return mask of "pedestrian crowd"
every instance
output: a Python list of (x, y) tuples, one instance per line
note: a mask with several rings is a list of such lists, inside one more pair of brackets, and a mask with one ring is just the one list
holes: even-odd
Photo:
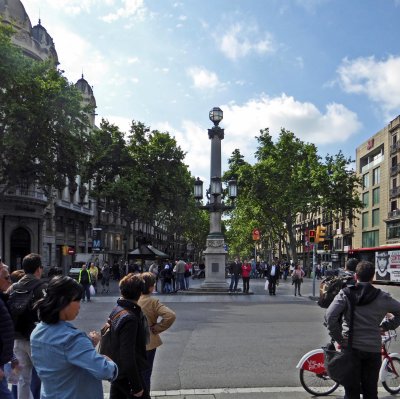
[[(70, 324), (78, 315), (82, 300), (90, 301), (91, 288), (98, 290), (99, 271), (95, 265), (83, 266), (77, 280), (51, 272), (47, 279), (42, 278), (43, 268), (40, 255), (32, 253), (24, 257), (21, 269), (10, 274), (9, 267), (0, 261), (0, 399), (38, 399), (103, 398), (102, 380), (111, 381), (110, 399), (150, 398), (151, 377), (156, 350), (162, 343), (160, 334), (172, 325), (176, 317), (175, 313), (152, 295), (156, 288), (156, 275), (152, 273), (128, 273), (119, 280), (120, 296), (108, 319), (112, 338), (111, 354), (105, 357), (98, 348), (102, 338), (100, 333), (92, 331), (87, 334)], [(106, 263), (102, 269), (101, 283), (105, 292), (109, 286), (110, 269)], [(183, 261), (179, 269), (179, 280), (185, 281), (185, 265)]]
[(257, 279), (259, 278), (266, 279), (265, 289), (271, 296), (275, 296), (277, 287), (280, 279), (287, 280), (288, 276), (291, 276), (294, 287), (294, 295), (297, 296), (297, 295), (301, 296), (300, 289), (305, 273), (299, 263), (292, 263), (281, 261), (276, 257), (269, 263), (262, 261), (257, 263), (254, 258), (249, 261), (245, 257), (242, 263), (238, 256), (229, 265), (227, 270), (230, 277), (229, 293), (237, 293), (242, 291), (238, 286), (240, 278), (242, 278), (243, 292), (245, 294), (249, 294), (250, 286), (250, 279)]

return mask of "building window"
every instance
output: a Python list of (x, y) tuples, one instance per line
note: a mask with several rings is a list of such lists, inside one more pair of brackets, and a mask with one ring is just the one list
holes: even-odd
[(367, 208), (369, 205), (369, 192), (366, 192), (362, 194), (362, 201), (365, 208)]
[(56, 219), (56, 231), (59, 232), (64, 232), (64, 222), (62, 216), (57, 216)]
[(389, 224), (387, 226), (387, 239), (396, 239), (400, 238), (400, 222), (395, 222), (397, 223)]
[(376, 231), (363, 232), (362, 235), (362, 246), (363, 248), (370, 247), (375, 247), (379, 245), (379, 230), (374, 230)]
[(364, 176), (363, 174), (363, 188), (365, 189), (369, 187), (369, 175), (367, 172)]
[(378, 209), (374, 209), (372, 212), (372, 227), (379, 226), (379, 207)]
[(368, 222), (369, 212), (364, 212), (362, 215), (362, 228), (364, 229), (369, 227), (369, 226)]
[(373, 185), (376, 185), (380, 183), (380, 167), (378, 167), (373, 170)]
[(372, 205), (374, 206), (378, 204), (379, 204), (380, 200), (380, 187), (378, 187), (373, 190), (373, 198)]
[(392, 201), (391, 204), (391, 211), (395, 211), (397, 208), (397, 201)]

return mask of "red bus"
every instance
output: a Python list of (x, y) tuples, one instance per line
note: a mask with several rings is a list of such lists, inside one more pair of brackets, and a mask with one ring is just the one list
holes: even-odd
[(393, 284), (400, 285), (400, 245), (390, 245), (386, 246), (366, 248), (362, 248), (349, 250), (348, 255), (349, 258), (355, 258), (359, 260), (366, 260), (372, 262), (375, 266), (375, 282), (383, 284)]

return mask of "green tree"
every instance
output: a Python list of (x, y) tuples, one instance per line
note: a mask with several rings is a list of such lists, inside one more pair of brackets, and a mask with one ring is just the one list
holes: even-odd
[(0, 24), (0, 146), (1, 150), (0, 165), (0, 196), (11, 186), (37, 184), (46, 190), (50, 187), (63, 188), (67, 178), (74, 181), (79, 172), (79, 164), (85, 155), (88, 131), (87, 109), (83, 109), (81, 103), (82, 98), (80, 92), (61, 75), (51, 62), (39, 62), (23, 56), (20, 50), (11, 44), (12, 31)]

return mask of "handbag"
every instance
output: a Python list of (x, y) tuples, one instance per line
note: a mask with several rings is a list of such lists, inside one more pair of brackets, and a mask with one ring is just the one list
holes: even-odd
[(91, 296), (95, 296), (96, 293), (95, 290), (94, 286), (91, 284), (89, 288), (90, 294)]
[(337, 351), (333, 342), (322, 348), (324, 351), (324, 365), (328, 375), (331, 378), (338, 383), (344, 386), (350, 386), (354, 380), (355, 365), (352, 350), (353, 328), (354, 321), (355, 299), (350, 289), (345, 289), (343, 293), (348, 297), (350, 305), (350, 318), (348, 336), (348, 344), (346, 348), (341, 351)]

